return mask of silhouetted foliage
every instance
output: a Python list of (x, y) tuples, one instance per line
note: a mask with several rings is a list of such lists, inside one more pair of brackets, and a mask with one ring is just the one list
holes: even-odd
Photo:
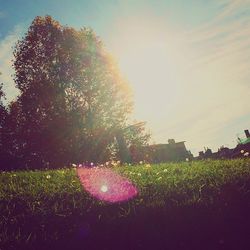
[(129, 149), (131, 157), (131, 161), (133, 162), (148, 161), (148, 155), (146, 149), (146, 148), (149, 144), (149, 140), (151, 136), (149, 132), (147, 131), (144, 123), (139, 123), (139, 126), (130, 126), (128, 130), (126, 131), (125, 136), (128, 146), (129, 144)]
[(4, 104), (3, 105), (3, 101), (5, 98), (5, 94), (2, 88), (3, 86), (2, 82), (0, 85), (0, 129), (2, 129), (7, 113), (7, 111)]
[(5, 122), (7, 114), (7, 111), (3, 103), (3, 101), (5, 98), (5, 94), (2, 88), (3, 86), (3, 84), (0, 84), (0, 159), (3, 159), (4, 157), (4, 145), (3, 138)]
[(35, 18), (24, 38), (16, 44), (14, 53), (15, 81), (17, 87), (20, 91), (20, 95), (17, 100), (10, 105), (8, 121), (9, 139), (12, 135), (12, 150), (17, 159), (29, 168), (47, 167), (61, 167), (70, 163), (84, 161), (100, 162), (108, 159), (111, 154), (111, 145), (114, 139), (114, 131), (125, 126), (132, 106), (128, 84), (121, 78), (116, 65), (109, 54), (105, 50), (103, 44), (91, 29), (84, 28), (78, 31), (72, 28), (62, 26), (49, 16)]
[(19, 125), (20, 121), (23, 119), (20, 110), (20, 104), (18, 101), (14, 101), (9, 104), (2, 129), (3, 133), (2, 134), (2, 143), (3, 145), (1, 159), (1, 168), (4, 169), (12, 169), (23, 168), (24, 158), (22, 154), (21, 153), (21, 147), (24, 143), (22, 139), (21, 133), (18, 133)]
[(0, 169), (9, 169), (14, 167), (12, 166), (18, 167), (17, 155), (15, 153), (15, 143), (17, 139), (15, 136), (16, 120), (17, 120), (13, 111), (9, 113), (9, 109), (4, 105), (3, 101), (6, 100), (5, 95), (5, 94), (2, 88), (4, 84), (0, 84)]

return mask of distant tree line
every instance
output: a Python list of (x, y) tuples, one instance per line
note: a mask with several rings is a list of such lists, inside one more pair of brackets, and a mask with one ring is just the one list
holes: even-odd
[[(72, 163), (87, 162), (103, 162), (119, 157), (115, 135), (116, 131), (120, 131), (128, 125), (128, 119), (133, 107), (131, 91), (128, 84), (121, 76), (116, 64), (109, 53), (105, 49), (101, 41), (90, 28), (83, 28), (78, 31), (70, 27), (63, 26), (49, 16), (35, 18), (24, 37), (16, 45), (14, 51), (14, 60), (13, 65), (15, 70), (14, 81), (21, 94), (6, 107), (3, 103), (5, 96), (2, 88), (3, 84), (0, 85), (0, 163), (1, 169), (38, 168), (54, 168), (66, 166)], [(149, 137), (144, 128), (126, 131), (124, 137), (128, 145), (135, 145), (139, 147), (147, 144)]]

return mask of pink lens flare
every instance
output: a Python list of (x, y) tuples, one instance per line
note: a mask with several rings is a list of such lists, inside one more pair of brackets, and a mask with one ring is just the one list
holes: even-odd
[(97, 199), (113, 203), (118, 202), (125, 201), (134, 197), (138, 194), (137, 188), (132, 184), (129, 180), (115, 172), (110, 169), (98, 168), (99, 167), (89, 168), (81, 168), (77, 167), (77, 175), (79, 176), (81, 183), (85, 190)]

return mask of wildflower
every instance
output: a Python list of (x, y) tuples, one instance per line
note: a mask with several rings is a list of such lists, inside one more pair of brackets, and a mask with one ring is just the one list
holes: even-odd
[(77, 166), (81, 167), (84, 165), (80, 164)]
[(142, 165), (143, 163), (143, 161), (140, 161), (139, 164)]
[(244, 156), (248, 157), (249, 156), (249, 152), (245, 152), (244, 155)]
[(146, 168), (150, 168), (152, 166), (150, 164), (146, 164), (145, 167)]
[(244, 150), (241, 150), (240, 153), (243, 154), (244, 154)]
[(114, 161), (113, 161), (110, 163), (114, 166), (117, 166), (117, 163)]
[(141, 176), (141, 173), (136, 174), (139, 176)]
[(73, 163), (72, 166), (72, 167), (76, 167), (77, 165)]
[(160, 173), (161, 172), (157, 172), (156, 175), (159, 175)]
[(189, 160), (189, 158), (186, 158), (187, 163)]
[(109, 162), (106, 162), (105, 165), (108, 166), (109, 164)]
[(47, 175), (46, 178), (49, 179), (52, 177), (49, 175)]
[(92, 162), (89, 164), (92, 166), (94, 166), (94, 163)]
[(16, 177), (16, 174), (11, 175), (14, 177)]
[(163, 172), (168, 172), (168, 170), (166, 169), (164, 169)]

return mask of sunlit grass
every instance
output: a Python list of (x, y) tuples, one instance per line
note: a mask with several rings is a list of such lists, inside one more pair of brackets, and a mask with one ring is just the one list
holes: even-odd
[[(71, 236), (77, 231), (82, 221), (94, 218), (93, 227), (100, 228), (99, 222), (103, 225), (115, 223), (119, 223), (120, 219), (143, 218), (156, 211), (162, 219), (166, 220), (175, 209), (180, 209), (184, 211), (189, 207), (198, 208), (212, 208), (219, 211), (236, 204), (244, 208), (244, 204), (250, 204), (250, 161), (246, 159), (239, 160), (207, 161), (173, 163), (153, 165), (147, 164), (141, 164), (133, 166), (118, 166), (111, 168), (126, 177), (134, 183), (139, 192), (136, 198), (121, 203), (111, 204), (97, 200), (84, 191), (76, 174), (76, 168), (68, 168), (56, 170), (3, 172), (0, 173), (0, 197), (1, 201), (0, 212), (1, 242), (4, 247), (32, 244), (43, 241), (48, 242)], [(103, 186), (101, 192), (108, 192), (107, 187)], [(98, 229), (95, 234), (98, 235)]]

